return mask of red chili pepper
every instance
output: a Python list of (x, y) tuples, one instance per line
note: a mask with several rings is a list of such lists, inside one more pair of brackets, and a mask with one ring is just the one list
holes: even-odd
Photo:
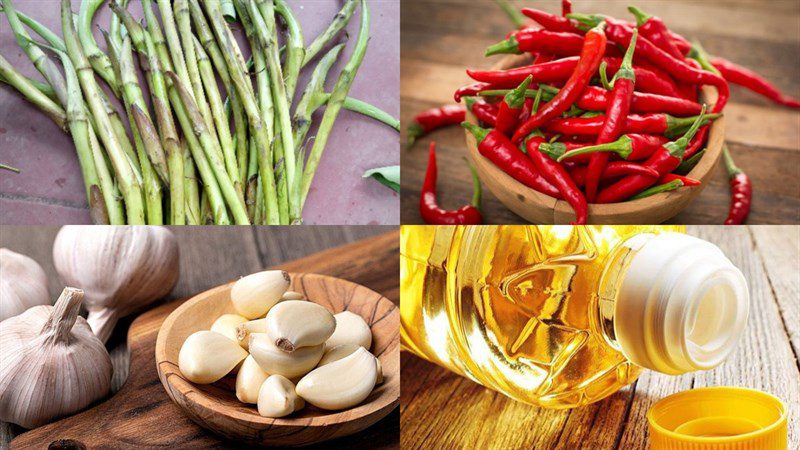
[(463, 106), (457, 105), (444, 105), (439, 107), (429, 109), (418, 114), (407, 128), (407, 138), (408, 140), (407, 147), (411, 147), (418, 138), (437, 129), (460, 123), (465, 120), (465, 110)]
[(567, 15), (572, 13), (572, 4), (571, 0), (562, 0), (562, 16), (566, 17)]
[(453, 211), (444, 210), (438, 206), (436, 197), (437, 169), (435, 149), (435, 142), (431, 142), (429, 149), (429, 160), (420, 198), (420, 212), (423, 219), (427, 224), (449, 225), (468, 224), (482, 224), (482, 217), (479, 209), (481, 193), (480, 183), (474, 170), (471, 166), (473, 181), (473, 197), (471, 205), (467, 205)]
[[(627, 117), (629, 116), (634, 89), (635, 79), (632, 63), (638, 32), (634, 30), (632, 39), (620, 67), (612, 81), (613, 87), (606, 111), (605, 120), (597, 139), (597, 144), (605, 144), (616, 140), (623, 133)], [(603, 152), (591, 154), (585, 188), (587, 200), (593, 202), (599, 186), (601, 176), (608, 161), (608, 153)]]
[(684, 160), (687, 160), (691, 158), (701, 150), (705, 144), (706, 140), (709, 130), (709, 126), (707, 125), (702, 127), (701, 127), (697, 134), (687, 148), (684, 154)]
[(525, 101), (525, 92), (533, 77), (529, 76), (515, 89), (505, 95), (499, 106), (495, 128), (500, 132), (506, 135), (510, 135), (518, 126), (520, 117)]
[(732, 198), (728, 216), (724, 223), (727, 225), (734, 225), (743, 224), (746, 220), (749, 214), (752, 200), (752, 186), (748, 175), (736, 166), (728, 148), (724, 145), (723, 150), (723, 156), (730, 183)]
[(683, 186), (698, 186), (702, 183), (698, 180), (684, 176), (679, 175), (677, 174), (671, 173), (662, 176), (659, 180), (657, 184), (665, 184), (673, 181), (678, 180), (682, 181)]
[[(643, 165), (655, 169), (660, 176), (673, 172), (680, 164), (687, 146), (699, 128), (701, 123), (699, 115), (698, 119), (684, 136), (663, 146), (650, 157)], [(625, 177), (599, 192), (596, 203), (613, 203), (623, 201), (641, 192), (654, 184), (659, 179), (640, 175), (631, 175)]]
[[(676, 58), (659, 48), (648, 39), (640, 38), (636, 44), (636, 52), (639, 57), (644, 58), (665, 71), (678, 81), (691, 84), (704, 85), (711, 85), (717, 88), (719, 96), (711, 112), (718, 113), (723, 109), (730, 95), (728, 83), (719, 75), (698, 69), (689, 64), (683, 59)], [(569, 16), (589, 26), (605, 20), (607, 24), (607, 32), (609, 40), (617, 44), (625, 47), (629, 45), (633, 30), (623, 22), (604, 17), (575, 14)]]
[(463, 97), (474, 96), (478, 95), (481, 92), (490, 89), (494, 88), (491, 84), (487, 83), (481, 83), (479, 82), (464, 86), (456, 90), (454, 94), (454, 98), (455, 102), (460, 103)]
[[(572, 142), (555, 142), (549, 143), (545, 142), (539, 146), (539, 151), (548, 155), (551, 159), (558, 160), (562, 155), (569, 154), (579, 149), (586, 147), (586, 143)], [(573, 162), (585, 164), (589, 162), (591, 155), (578, 155), (574, 158), (570, 158), (568, 162)]]
[(519, 122), (523, 122), (529, 118), (532, 112), (533, 101), (534, 100), (530, 98), (526, 98), (524, 103), (522, 112), (520, 113)]
[[(608, 143), (581, 147), (556, 156), (557, 160), (561, 162), (565, 160), (573, 160), (577, 157), (589, 155), (615, 153), (621, 158), (629, 161), (644, 160), (648, 158), (665, 144), (669, 141), (663, 136), (644, 134), (638, 134), (630, 133), (622, 136), (615, 141)], [(551, 151), (553, 156), (558, 153), (559, 149), (549, 150), (553, 146), (549, 145), (542, 150), (545, 151)]]
[(574, 22), (567, 18), (558, 16), (541, 10), (530, 8), (524, 8), (520, 11), (526, 16), (532, 19), (541, 25), (541, 26), (550, 31), (562, 32), (579, 33), (579, 29), (577, 27), (577, 22)]
[(544, 53), (538, 53), (534, 56), (533, 61), (534, 65), (538, 64), (542, 64), (553, 61), (555, 59), (555, 55)]
[[(699, 116), (678, 118), (665, 114), (647, 114), (643, 115), (631, 115), (627, 117), (624, 133), (656, 134), (670, 137), (687, 129)], [(544, 125), (544, 129), (551, 133), (567, 135), (598, 135), (605, 120), (605, 116), (599, 116), (586, 118), (580, 117), (551, 120)], [(722, 116), (719, 114), (705, 114), (702, 119), (703, 124)]]
[(586, 199), (578, 186), (574, 182), (565, 168), (538, 150), (540, 144), (545, 142), (544, 137), (540, 136), (534, 136), (527, 140), (526, 146), (528, 150), (528, 155), (536, 166), (540, 173), (551, 183), (558, 188), (563, 198), (568, 202), (575, 212), (576, 216), (576, 220), (571, 224), (586, 224), (588, 212), (588, 207)]
[(586, 33), (579, 62), (570, 78), (558, 94), (531, 118), (524, 123), (515, 133), (512, 140), (516, 142), (521, 142), (523, 138), (546, 122), (560, 115), (572, 106), (588, 84), (591, 78), (598, 68), (605, 50), (607, 41), (602, 24)]
[(579, 53), (583, 44), (583, 38), (579, 35), (575, 33), (563, 32), (556, 32), (543, 29), (535, 29), (527, 28), (513, 33), (506, 39), (498, 43), (491, 46), (486, 49), (485, 56), (490, 56), (500, 54), (521, 54), (527, 52), (541, 52), (558, 55), (574, 55)]
[(489, 104), (482, 100), (478, 100), (474, 97), (467, 97), (465, 101), (467, 107), (476, 117), (480, 121), (492, 127), (494, 127), (496, 123), (498, 109), (496, 105)]
[(543, 194), (556, 198), (561, 198), (559, 191), (543, 177), (529, 158), (504, 135), (495, 130), (489, 130), (478, 127), (465, 121), (462, 126), (472, 133), (476, 140), (480, 153), (507, 174), (521, 183)]
[[(631, 112), (638, 113), (663, 113), (678, 116), (691, 116), (699, 114), (702, 107), (699, 103), (678, 98), (649, 93), (639, 92), (634, 92), (631, 105)], [(576, 103), (580, 109), (588, 111), (605, 111), (608, 101), (609, 94), (607, 90), (597, 86), (588, 86)]]
[[(623, 176), (635, 174), (649, 176), (654, 178), (658, 177), (658, 172), (654, 169), (637, 163), (626, 161), (612, 161), (607, 164), (601, 176), (601, 180), (605, 181)], [(586, 179), (587, 166), (578, 166), (570, 171), (570, 175), (577, 185), (581, 186), (585, 185)]]
[(661, 49), (675, 58), (680, 59), (684, 59), (684, 54), (681, 54), (674, 42), (668, 28), (661, 18), (649, 15), (640, 9), (634, 6), (629, 6), (628, 9), (636, 18), (639, 31), (642, 37), (648, 39)]
[(797, 109), (800, 108), (800, 101), (782, 93), (777, 87), (753, 71), (722, 58), (714, 58), (711, 62), (715, 68), (719, 70), (724, 78), (730, 82), (744, 87), (773, 101), (778, 104)]

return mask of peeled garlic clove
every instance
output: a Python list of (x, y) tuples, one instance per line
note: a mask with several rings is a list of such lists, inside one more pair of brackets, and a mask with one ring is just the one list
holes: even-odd
[(252, 356), (248, 356), (242, 364), (237, 375), (235, 387), (237, 397), (241, 402), (246, 403), (254, 404), (258, 403), (259, 391), (262, 385), (269, 375), (258, 364)]
[(281, 299), (282, 301), (291, 300), (305, 300), (305, 296), (303, 294), (293, 291), (287, 291), (282, 295)]
[(250, 353), (262, 369), (271, 374), (277, 374), (289, 378), (295, 378), (306, 374), (316, 366), (324, 352), (325, 344), (298, 348), (292, 353), (285, 352), (278, 348), (267, 334), (261, 333), (251, 333), (249, 345)]
[(377, 366), (375, 362), (375, 357), (363, 348), (359, 348), (353, 353), (339, 360), (317, 368), (309, 373), (298, 382), (296, 389), (297, 394), (313, 405), (326, 410), (338, 410), (347, 408), (357, 405), (367, 398), (374, 388), (377, 378)]
[(334, 332), (326, 342), (328, 347), (333, 347), (345, 344), (352, 344), (361, 346), (368, 350), (370, 349), (372, 341), (372, 335), (371, 330), (367, 323), (360, 315), (348, 311), (344, 311), (334, 315), (336, 322), (336, 328)]
[(277, 303), (281, 300), (281, 296), (285, 293), (289, 286), (290, 278), (287, 272), (279, 270), (269, 270), (246, 276), (235, 282), (231, 290), (231, 300), (236, 311), (241, 315), (252, 320), (263, 316)]
[(249, 349), (249, 342), (251, 333), (266, 333), (266, 318), (261, 319), (253, 320), (238, 325), (236, 329), (236, 339), (243, 348), (247, 350)]
[(224, 314), (217, 319), (211, 326), (210, 330), (222, 334), (230, 339), (238, 342), (237, 337), (237, 327), (241, 324), (247, 322), (247, 319), (237, 314)]
[(274, 341), (276, 346), (286, 352), (292, 352), (299, 348), (323, 344), (333, 334), (336, 327), (336, 322), (332, 314), (322, 306), (312, 302), (294, 300), (281, 302), (273, 307), (267, 315), (267, 333)]
[(299, 397), (295, 391), (295, 385), (285, 377), (280, 375), (271, 375), (264, 382), (261, 387), (258, 396), (258, 411), (261, 416), (275, 418), (283, 417), (301, 409), (304, 405), (303, 399)]
[(321, 367), (332, 362), (337, 361), (355, 352), (361, 346), (353, 344), (344, 344), (329, 348), (327, 342), (325, 352), (317, 366), (317, 367)]
[(0, 301), (0, 321), (21, 314), (33, 306), (50, 304), (50, 297), (48, 291), (47, 278), (44, 271), (38, 263), (33, 259), (5, 248), (0, 248)]
[(188, 380), (198, 384), (209, 384), (219, 380), (229, 373), (247, 357), (247, 352), (234, 341), (216, 332), (203, 330), (196, 332), (189, 336), (183, 344), (179, 353), (179, 368), (181, 372)]

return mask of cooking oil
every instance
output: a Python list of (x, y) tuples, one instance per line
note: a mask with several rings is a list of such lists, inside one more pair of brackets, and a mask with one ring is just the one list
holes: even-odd
[(684, 235), (684, 227), (643, 226), (403, 226), (401, 234), (401, 341), (404, 349), (520, 401), (552, 408), (576, 407), (602, 399), (635, 380), (644, 366), (670, 374), (709, 368), (719, 363), (731, 350), (743, 328), (747, 315), (747, 287), (741, 274), (713, 244)]

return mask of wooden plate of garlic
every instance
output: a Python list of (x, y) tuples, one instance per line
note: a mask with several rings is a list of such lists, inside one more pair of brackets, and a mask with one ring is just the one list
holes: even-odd
[(249, 275), (235, 282), (206, 291), (188, 300), (168, 316), (159, 330), (155, 352), (159, 376), (169, 396), (198, 424), (225, 437), (250, 444), (300, 446), (344, 436), (363, 430), (387, 415), (400, 403), (399, 311), (391, 301), (366, 287), (341, 279), (313, 274), (294, 274), (273, 270)]

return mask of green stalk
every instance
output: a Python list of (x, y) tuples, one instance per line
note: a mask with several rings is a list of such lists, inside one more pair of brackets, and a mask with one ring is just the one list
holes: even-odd
[(100, 137), (108, 153), (117, 176), (117, 182), (124, 198), (127, 212), (127, 221), (131, 224), (144, 224), (144, 211), (142, 203), (142, 189), (129, 160), (124, 153), (107, 114), (99, 93), (100, 89), (96, 81), (87, 57), (84, 53), (79, 41), (72, 21), (70, 0), (61, 0), (61, 12), (62, 26), (67, 52), (77, 72), (82, 90), (85, 98), (100, 130)]
[[(400, 130), (400, 121), (388, 113), (373, 105), (351, 97), (346, 97), (343, 104), (343, 108), (350, 111), (355, 112), (383, 123), (393, 128), (399, 132)], [(331, 95), (330, 93), (320, 93), (314, 96), (314, 111), (328, 102)]]
[(54, 90), (61, 106), (66, 108), (67, 102), (67, 98), (65, 81), (64, 77), (50, 58), (37, 46), (33, 44), (29, 34), (28, 34), (18, 16), (10, 0), (2, 0), (3, 8), (7, 17), (10, 27), (14, 33), (17, 43), (25, 52), (29, 59)]
[(219, 141), (228, 174), (240, 196), (243, 194), (235, 151), (228, 121), (225, 114), (222, 100), (218, 90), (217, 83), (209, 57), (204, 51), (202, 46), (197, 40), (193, 38), (197, 55), (197, 62), (199, 72), (206, 90), (218, 133)]
[[(171, 4), (171, 0), (157, 0), (159, 11), (161, 15), (163, 30), (166, 36), (167, 43), (172, 63), (172, 69), (165, 69), (165, 73), (171, 71), (177, 74), (182, 83), (186, 86), (192, 86), (191, 81), (188, 74), (188, 70), (185, 57), (178, 32)], [(195, 101), (194, 92), (189, 91)]]
[[(120, 16), (113, 14), (110, 21), (109, 30), (109, 34), (112, 40), (117, 47), (120, 48), (122, 47), (123, 32), (124, 31), (121, 25)], [(120, 0), (120, 6), (123, 8), (127, 8), (128, 0)]]
[(218, 147), (218, 143), (205, 126), (203, 119), (187, 88), (182, 84), (177, 75), (168, 71), (167, 76), (172, 79), (173, 84), (178, 92), (184, 107), (192, 123), (195, 134), (201, 145), (209, 162), (214, 175), (230, 210), (237, 224), (249, 224), (249, 222), (243, 200), (235, 188), (226, 171), (224, 163), (220, 157), (221, 151)]
[(18, 174), (21, 173), (20, 169), (4, 164), (0, 163), (0, 169), (10, 171)]
[(204, 2), (205, 9), (211, 21), (212, 26), (223, 53), (233, 83), (239, 96), (243, 103), (258, 150), (259, 158), (259, 171), (261, 175), (267, 211), (268, 223), (273, 224), (279, 224), (279, 215), (276, 188), (272, 164), (271, 144), (267, 138), (266, 131), (254, 99), (253, 90), (244, 68), (244, 60), (224, 20), (216, 2)]
[(200, 212), (200, 195), (198, 187), (198, 179), (193, 159), (185, 139), (181, 143), (182, 154), (184, 158), (184, 185), (185, 189), (184, 194), (185, 199), (186, 225), (201, 225)]
[(250, 0), (248, 5), (255, 30), (257, 41), (265, 53), (267, 66), (270, 78), (273, 102), (277, 114), (275, 118), (276, 138), (280, 138), (283, 156), (283, 163), (277, 161), (278, 173), (283, 166), (287, 188), (280, 190), (288, 193), (289, 215), (293, 218), (299, 217), (300, 213), (299, 202), (293, 200), (290, 187), (295, 184), (295, 152), (287, 92), (281, 67), (276, 36), (275, 11), (272, 0)]
[(346, 0), (342, 8), (335, 16), (333, 20), (326, 30), (321, 34), (306, 48), (304, 58), (301, 66), (304, 67), (348, 24), (354, 13), (357, 4), (357, 0)]
[(78, 17), (77, 34), (84, 53), (94, 71), (109, 85), (116, 96), (120, 96), (119, 86), (110, 60), (97, 45), (92, 33), (92, 20), (97, 10), (105, 0), (82, 0), (80, 7)]
[[(299, 204), (299, 211), (301, 211), (313, 181), (314, 176), (334, 123), (352, 85), (354, 78), (366, 52), (368, 41), (370, 18), (369, 10), (367, 6), (366, 0), (361, 0), (361, 20), (357, 44), (350, 59), (342, 71), (332, 92), (313, 146), (310, 152), (302, 178), (302, 182), (297, 193)], [(298, 215), (292, 219), (299, 219)]]
[[(28, 82), (32, 85), (40, 92), (55, 102), (59, 101), (55, 93), (55, 91), (50, 84), (31, 78), (25, 77)], [(12, 87), (9, 81), (5, 79), (1, 74), (0, 77), (0, 82), (7, 84)]]
[[(24, 13), (17, 11), (16, 13), (20, 21), (27, 26), (37, 34), (48, 42), (49, 45), (54, 48), (61, 51), (66, 51), (64, 43), (62, 39), (48, 28), (39, 22)], [(0, 13), (6, 13), (3, 4), (0, 4)]]
[(156, 50), (161, 67), (164, 72), (174, 70), (172, 64), (168, 47), (158, 21), (154, 13), (151, 0), (141, 0), (148, 31), (156, 48)]
[(313, 113), (316, 109), (315, 105), (317, 96), (324, 93), (324, 86), (328, 73), (330, 69), (337, 59), (345, 44), (343, 43), (335, 46), (324, 55), (315, 68), (309, 81), (295, 109), (295, 115), (293, 119), (294, 134), (293, 138), (295, 147), (300, 149), (311, 126)]
[(294, 97), (295, 89), (305, 53), (304, 40), (301, 27), (285, 0), (275, 0), (275, 10), (283, 19), (286, 25), (287, 32), (286, 41), (286, 57), (284, 63), (284, 68), (287, 100), (291, 104)]
[(263, 192), (258, 187), (258, 170), (257, 149), (255, 145), (255, 141), (251, 140), (248, 145), (249, 149), (249, 155), (247, 172), (246, 203), (248, 211), (248, 215), (251, 219), (251, 222), (255, 224), (260, 224), (256, 219), (255, 213), (258, 197), (259, 199), (258, 193)]
[(20, 92), (26, 99), (32, 103), (54, 121), (62, 130), (66, 130), (66, 113), (61, 106), (41, 92), (12, 66), (1, 54), (0, 56), (0, 76), (10, 85)]

